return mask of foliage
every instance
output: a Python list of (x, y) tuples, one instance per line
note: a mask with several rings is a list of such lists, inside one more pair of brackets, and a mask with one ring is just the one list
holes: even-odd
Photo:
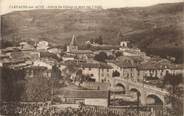
[(115, 54), (116, 57), (120, 57), (122, 54), (123, 53), (119, 51), (118, 50)]
[(183, 109), (184, 107), (182, 106), (184, 106), (183, 101), (183, 100), (178, 98), (178, 97), (170, 95), (166, 96), (165, 95), (166, 105), (167, 103), (166, 108), (166, 112), (167, 112), (172, 116), (183, 116), (183, 112), (184, 114)]
[(104, 52), (100, 52), (99, 54), (95, 55), (94, 59), (101, 62), (105, 62), (106, 59), (108, 59), (108, 57), (106, 53)]
[(103, 39), (101, 35), (97, 38), (95, 39), (90, 39), (90, 43), (96, 43), (102, 45), (103, 43)]
[(51, 74), (51, 78), (58, 79), (62, 78), (61, 77), (61, 72), (57, 65), (53, 65), (52, 68)]
[(35, 77), (34, 78), (28, 79), (25, 87), (26, 90), (25, 91), (27, 99), (27, 101), (45, 101), (50, 100), (51, 96), (51, 82), (45, 78)]
[(183, 78), (182, 74), (174, 75), (167, 73), (164, 78), (163, 83), (164, 81), (163, 85), (171, 85), (170, 95), (167, 96), (167, 104), (168, 104), (172, 105), (168, 108), (168, 111), (171, 112), (169, 113), (174, 115), (177, 116), (182, 116), (183, 112), (183, 104), (184, 106), (182, 99), (181, 99), (183, 95), (183, 88), (178, 85), (184, 84), (183, 83)]
[(95, 43), (97, 43), (101, 45), (103, 44), (103, 41), (102, 36), (99, 36), (95, 41)]
[(65, 43), (63, 47), (63, 51), (67, 51), (67, 44)]
[(2, 100), (9, 101), (20, 101), (23, 97), (24, 93), (25, 79), (24, 80), (25, 72), (24, 74), (23, 70), (15, 70), (4, 67), (1, 68), (0, 84), (1, 92), (1, 96)]
[(29, 78), (25, 78), (25, 71), (20, 69), (17, 70), (4, 67), (2, 67), (1, 72), (2, 72), (0, 78), (1, 90), (2, 100), (9, 101), (42, 101), (49, 100), (50, 96), (50, 90), (51, 85), (50, 81), (43, 77), (37, 77)]
[(174, 94), (177, 94), (176, 91), (177, 93), (176, 89), (177, 90), (179, 84), (183, 84), (183, 78), (182, 74), (173, 75), (169, 73), (166, 73), (165, 77), (164, 75), (163, 85), (171, 85), (172, 87), (172, 91), (170, 91)]

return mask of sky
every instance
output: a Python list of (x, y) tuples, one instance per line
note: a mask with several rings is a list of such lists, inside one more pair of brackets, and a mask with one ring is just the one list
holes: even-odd
[[(53, 7), (60, 6), (96, 6), (100, 6), (103, 8), (112, 8), (129, 7), (140, 7), (153, 5), (161, 3), (171, 3), (180, 2), (184, 2), (184, 0), (0, 0), (0, 14), (5, 14), (9, 12), (20, 10), (24, 10), (39, 9), (43, 9), (43, 7), (35, 7), (38, 6), (44, 6), (44, 9), (48, 9), (48, 6), (55, 6)], [(17, 8), (17, 7), (21, 7), (22, 8)]]

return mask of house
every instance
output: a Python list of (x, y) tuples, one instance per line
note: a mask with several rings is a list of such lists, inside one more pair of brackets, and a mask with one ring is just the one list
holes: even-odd
[(31, 51), (35, 49), (34, 46), (31, 45), (26, 42), (20, 42), (19, 45), (21, 50), (24, 51)]
[(23, 53), (25, 58), (27, 58), (31, 60), (38, 60), (40, 57), (40, 52), (39, 52), (35, 50), (31, 51), (29, 51), (25, 50), (27, 51), (22, 51), (22, 53)]
[(26, 58), (23, 53), (22, 51), (15, 51), (10, 53), (10, 58), (15, 59), (25, 59)]
[(26, 76), (24, 77), (29, 78), (49, 78), (47, 79), (51, 78), (51, 70), (46, 67), (42, 66), (33, 66), (25, 68), (24, 69)]
[(112, 50), (96, 50), (98, 51), (94, 51), (94, 53), (95, 55), (101, 53), (99, 52), (103, 52), (107, 54), (107, 56), (113, 56), (114, 55), (114, 51)]
[(108, 61), (108, 64), (113, 67), (113, 73), (112, 73), (114, 77), (119, 77), (125, 79), (131, 79), (133, 81), (137, 81), (137, 63), (130, 57), (125, 57), (123, 58), (122, 56), (121, 60), (119, 59), (120, 60), (116, 60)]
[(152, 78), (159, 79), (163, 79), (166, 74), (169, 73), (175, 75), (180, 74), (184, 74), (183, 70), (183, 66), (181, 65), (173, 64), (167, 61), (160, 60), (162, 61), (151, 61), (145, 62), (138, 66), (138, 71), (139, 75), (138, 76), (143, 79), (151, 77)]
[(62, 54), (60, 53), (64, 50), (58, 48), (52, 47), (54, 48), (48, 48), (48, 52), (50, 53), (57, 54)]
[(129, 41), (121, 41), (120, 43), (120, 47), (123, 48), (127, 48), (128, 46)]
[(26, 62), (24, 59), (8, 59), (3, 61), (3, 66), (10, 67), (12, 67), (12, 65), (16, 65), (24, 63), (23, 64)]
[(62, 55), (62, 60), (65, 61), (74, 60), (76, 56), (75, 55), (71, 55), (67, 54), (63, 56)]
[(18, 47), (8, 47), (4, 49), (2, 49), (2, 53), (6, 54), (10, 53), (14, 51), (20, 51), (20, 48)]
[(43, 67), (45, 67), (49, 69), (52, 69), (52, 65), (54, 64), (54, 60), (53, 62), (51, 61), (47, 61), (46, 59), (44, 60), (37, 60), (33, 61), (33, 66), (35, 66), (40, 67), (38, 66)]
[(109, 65), (105, 63), (83, 63), (82, 65), (81, 63), (82, 74), (87, 75), (88, 75), (92, 78), (95, 79), (96, 82), (109, 82), (109, 81), (112, 76), (112, 67)]
[(184, 75), (184, 69), (183, 71), (184, 67), (184, 64), (171, 64), (170, 66), (169, 64), (170, 72), (171, 74), (175, 75), (180, 74)]
[(47, 41), (39, 41), (37, 45), (37, 50), (46, 51), (47, 51), (47, 50), (49, 47), (49, 45)]
[(146, 55), (143, 51), (142, 53), (140, 49), (131, 47), (132, 48), (128, 47), (129, 45), (129, 41), (123, 41), (121, 42), (120, 43), (120, 48), (119, 49), (121, 53), (122, 51), (122, 55), (125, 56), (138, 56), (145, 57)]
[(50, 59), (51, 57), (51, 59), (60, 60), (60, 58), (55, 54), (45, 51), (41, 51), (40, 54), (40, 58), (46, 59)]

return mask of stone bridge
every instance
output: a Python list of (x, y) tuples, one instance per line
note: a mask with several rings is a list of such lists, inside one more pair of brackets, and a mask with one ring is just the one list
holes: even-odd
[(123, 79), (119, 77), (115, 77), (110, 81), (111, 85), (111, 90), (115, 89), (117, 87), (121, 87), (124, 92), (125, 90), (125, 93), (130, 92), (138, 92), (140, 96), (140, 100), (139, 98), (141, 104), (144, 105), (149, 104), (150, 100), (150, 99), (155, 101), (154, 102), (160, 105), (164, 105), (165, 103), (165, 96), (169, 94), (166, 90), (153, 86), (145, 84), (138, 82), (134, 82), (129, 80)]

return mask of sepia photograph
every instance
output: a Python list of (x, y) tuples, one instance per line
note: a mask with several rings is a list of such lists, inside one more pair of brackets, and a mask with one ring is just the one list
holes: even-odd
[(183, 116), (184, 114), (184, 51), (184, 0), (0, 0), (0, 116)]

